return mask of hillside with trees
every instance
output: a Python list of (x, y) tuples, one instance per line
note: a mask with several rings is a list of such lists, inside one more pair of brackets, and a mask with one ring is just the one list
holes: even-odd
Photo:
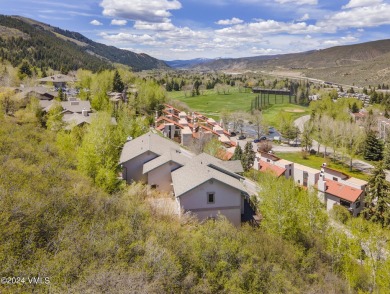
[[(119, 177), (119, 154), (128, 137), (136, 138), (149, 131), (156, 112), (167, 99), (162, 80), (118, 68), (117, 70), (103, 70), (96, 73), (81, 68), (76, 73), (79, 99), (90, 101), (95, 115), (91, 123), (69, 129), (64, 129), (60, 110), (55, 107), (44, 114), (35, 98), (23, 102), (17, 99), (11, 88), (0, 88), (0, 250), (2, 277), (41, 277), (39, 284), (3, 282), (0, 286), (0, 293), (30, 292), (41, 293), (222, 293), (386, 293), (390, 288), (389, 229), (389, 216), (386, 208), (389, 202), (389, 191), (380, 166), (371, 179), (369, 199), (379, 197), (376, 205), (368, 206), (362, 217), (352, 219), (348, 211), (342, 207), (336, 207), (329, 216), (314, 191), (299, 188), (293, 181), (267, 174), (260, 174), (251, 169), (254, 155), (250, 143), (234, 154), (234, 159), (240, 159), (248, 173), (244, 175), (261, 184), (261, 191), (250, 199), (263, 218), (258, 226), (244, 224), (238, 229), (222, 217), (200, 223), (191, 214), (180, 217), (165, 212), (163, 207), (152, 204), (167, 196), (138, 183), (127, 185)], [(353, 108), (352, 100), (348, 99), (334, 103), (330, 97), (312, 104), (313, 126), (317, 119), (335, 130), (324, 129), (323, 143), (337, 150), (333, 143), (340, 137), (336, 131), (343, 129), (352, 136), (358, 131), (349, 127), (348, 110)], [(1, 82), (19, 83), (18, 69), (4, 63), (0, 68)], [(127, 102), (112, 103), (107, 93), (125, 88), (134, 89), (137, 94), (128, 93)], [(340, 149), (352, 158), (360, 142), (356, 143), (343, 132)], [(210, 154), (217, 155), (220, 145), (212, 141), (205, 147)], [(164, 76), (165, 83), (181, 84), (182, 77)], [(261, 115), (254, 112), (251, 119), (261, 125)], [(194, 85), (198, 77), (187, 78), (183, 83)], [(229, 84), (244, 82), (223, 76)], [(21, 80), (29, 83), (27, 76)]]
[(95, 42), (78, 33), (68, 31), (53, 27), (45, 24), (21, 17), (17, 17), (0, 15), (0, 60), (6, 60), (11, 62), (15, 67), (26, 61), (37, 68), (58, 70), (65, 73), (82, 68), (94, 71), (105, 69), (113, 68), (113, 63), (119, 63), (132, 67), (134, 71), (140, 70), (162, 68), (168, 68), (165, 63), (145, 54), (140, 54)]
[[(60, 134), (44, 129), (33, 120), (21, 122), (2, 115), (0, 135), (0, 187), (2, 204), (0, 209), (1, 237), (2, 276), (21, 276), (48, 277), (49, 286), (44, 282), (37, 285), (24, 284), (14, 285), (3, 283), (0, 291), (7, 293), (16, 292), (62, 293), (66, 291), (90, 293), (129, 292), (166, 293), (314, 293), (343, 293), (373, 289), (369, 269), (354, 260), (359, 247), (349, 247), (348, 240), (340, 234), (327, 229), (327, 220), (317, 200), (305, 192), (294, 188), (289, 184), (269, 178), (263, 196), (270, 195), (279, 189), (278, 197), (264, 197), (265, 222), (258, 228), (246, 226), (237, 229), (223, 219), (200, 224), (190, 216), (181, 219), (163, 214), (149, 205), (150, 193), (145, 186), (137, 184), (106, 193), (95, 185), (93, 179), (74, 166), (71, 148), (66, 153), (66, 146), (71, 146)], [(375, 289), (386, 289), (386, 263), (377, 263), (376, 271), (378, 278)], [(77, 142), (83, 135), (74, 133), (69, 135)], [(88, 142), (96, 147), (97, 142)], [(288, 203), (294, 198), (294, 205)], [(32, 109), (26, 109), (24, 115)]]

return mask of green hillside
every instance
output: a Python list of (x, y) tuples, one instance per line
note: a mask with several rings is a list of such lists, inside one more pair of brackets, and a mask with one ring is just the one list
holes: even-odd
[(2, 277), (42, 277), (43, 284), (0, 284), (0, 293), (219, 293), (301, 293), (313, 288), (325, 294), (329, 289), (324, 277), (333, 279), (331, 288), (338, 292), (347, 291), (346, 283), (341, 277), (333, 273), (324, 258), (313, 258), (314, 251), (305, 258), (302, 247), (259, 228), (244, 227), (237, 229), (224, 220), (201, 225), (189, 218), (180, 221), (174, 216), (165, 216), (152, 209), (147, 202), (148, 194), (142, 185), (134, 185), (110, 195), (95, 187), (90, 180), (76, 171), (57, 147), (55, 134), (32, 124), (19, 125), (11, 120), (0, 118), (2, 127), (0, 131), (0, 189), (1, 193), (0, 220), (0, 253), (1, 267), (0, 272)]
[(120, 63), (132, 67), (133, 71), (168, 67), (163, 62), (145, 54), (139, 54), (94, 42), (78, 33), (67, 31), (57, 28), (26, 18), (0, 15), (0, 60), (9, 60), (14, 67), (18, 66), (23, 60), (27, 60), (31, 65), (41, 68), (51, 68), (55, 70), (69, 71), (81, 68), (96, 71), (113, 67), (112, 63)]

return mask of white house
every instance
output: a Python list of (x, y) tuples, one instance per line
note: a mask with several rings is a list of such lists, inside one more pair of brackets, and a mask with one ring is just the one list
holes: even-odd
[(367, 185), (367, 182), (356, 178), (351, 177), (341, 172), (328, 168), (324, 164), (321, 169), (318, 185), (319, 196), (322, 201), (326, 204), (327, 210), (331, 210), (334, 205), (341, 205), (347, 208), (351, 212), (353, 216), (357, 216), (364, 205), (365, 189)]
[(293, 175), (294, 181), (300, 185), (305, 187), (314, 186), (318, 181), (320, 173), (320, 171), (300, 164), (294, 163), (294, 168)]
[(269, 171), (273, 173), (278, 177), (282, 176), (283, 175), (287, 178), (293, 177), (294, 163), (280, 158), (271, 153), (259, 152), (256, 155), (254, 165), (254, 169), (256, 169), (260, 171)]

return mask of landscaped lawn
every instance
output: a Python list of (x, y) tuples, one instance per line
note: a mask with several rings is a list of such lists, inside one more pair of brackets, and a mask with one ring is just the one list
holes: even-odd
[(354, 170), (350, 173), (349, 168), (350, 167), (345, 164), (338, 162), (333, 161), (329, 158), (325, 158), (314, 155), (310, 155), (307, 159), (303, 159), (301, 152), (290, 152), (282, 153), (276, 152), (275, 155), (281, 158), (316, 169), (320, 169), (322, 164), (325, 163), (327, 164), (327, 167), (337, 170), (346, 174), (352, 177), (354, 177), (368, 181), (370, 176), (360, 171)]
[[(249, 112), (251, 108), (251, 102), (258, 94), (239, 92), (235, 89), (231, 89), (229, 94), (218, 94), (213, 90), (205, 91), (205, 95), (196, 96), (192, 97), (188, 95), (186, 97), (183, 91), (174, 92), (168, 92), (168, 98), (175, 99), (184, 102), (192, 109), (212, 118), (219, 120), (220, 113), (224, 110), (233, 111), (242, 111)], [(293, 104), (274, 104), (263, 110), (263, 115), (266, 125), (278, 127), (280, 114), (281, 112), (286, 113), (294, 119), (301, 117), (301, 116), (309, 114), (308, 108)]]
[(192, 97), (189, 95), (186, 97), (183, 91), (175, 92), (168, 92), (168, 98), (179, 100), (185, 103), (192, 109), (208, 116), (215, 118), (219, 118), (220, 112), (223, 110), (233, 111), (237, 111), (241, 110), (246, 112), (250, 110), (252, 101), (256, 95), (251, 93), (241, 93), (236, 90), (230, 90), (230, 94), (218, 94), (213, 90), (208, 90), (202, 95)]
[(303, 106), (292, 104), (275, 104), (264, 110), (263, 111), (263, 117), (265, 122), (270, 126), (274, 126), (274, 127), (278, 128), (279, 124), (280, 114), (282, 113), (286, 114), (292, 118), (294, 120), (302, 116), (307, 115), (310, 113), (308, 108)]

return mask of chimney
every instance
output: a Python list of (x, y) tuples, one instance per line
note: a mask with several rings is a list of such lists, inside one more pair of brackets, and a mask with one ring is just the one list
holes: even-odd
[(83, 107), (82, 114), (82, 115), (87, 117), (88, 115), (88, 111), (84, 108)]
[(326, 186), (325, 175), (323, 171), (321, 171), (319, 176), (318, 185), (318, 190), (322, 192), (325, 192), (326, 190)]

